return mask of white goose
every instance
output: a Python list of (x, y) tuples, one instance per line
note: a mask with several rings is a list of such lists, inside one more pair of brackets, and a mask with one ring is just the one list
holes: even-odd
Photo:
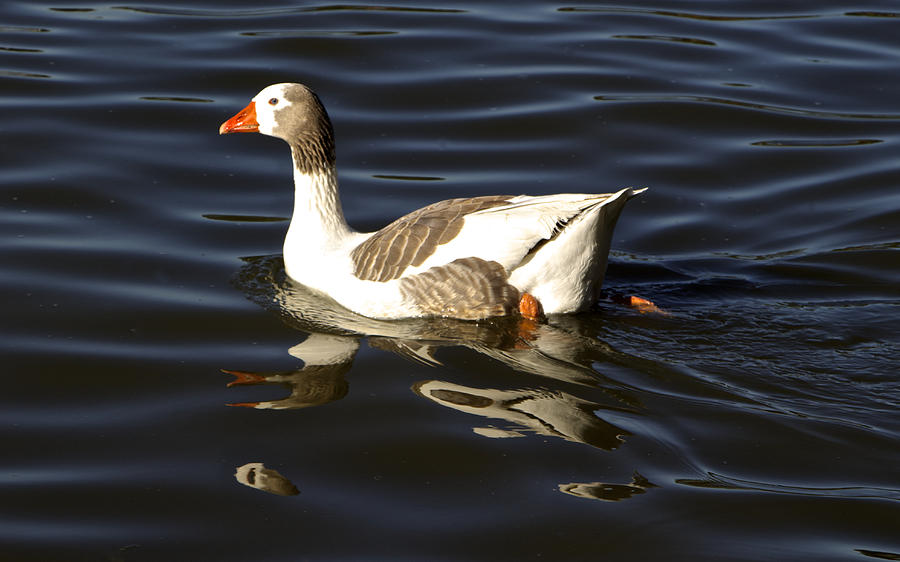
[(347, 225), (339, 199), (332, 123), (314, 91), (301, 84), (283, 83), (268, 86), (256, 95), (246, 108), (221, 125), (219, 133), (258, 132), (285, 140), (291, 146), (294, 168), (295, 198), (293, 216), (285, 239), (283, 255), (287, 274), (296, 281), (325, 294), (359, 315), (383, 319), (429, 316), (440, 316), (469, 319), (518, 314), (534, 319), (546, 314), (578, 312), (594, 304), (604, 277), (613, 229), (626, 201), (644, 190), (627, 189), (605, 194), (562, 194), (542, 196), (487, 196), (441, 201), (410, 213), (374, 233), (358, 233)]

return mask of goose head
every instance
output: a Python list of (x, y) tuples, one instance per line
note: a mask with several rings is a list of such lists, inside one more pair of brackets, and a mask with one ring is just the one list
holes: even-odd
[(281, 83), (268, 86), (259, 92), (245, 108), (223, 123), (218, 130), (220, 134), (244, 132), (256, 132), (282, 139), (290, 144), (298, 167), (306, 171), (333, 167), (335, 158), (333, 128), (325, 108), (315, 93), (305, 85), (294, 83)]

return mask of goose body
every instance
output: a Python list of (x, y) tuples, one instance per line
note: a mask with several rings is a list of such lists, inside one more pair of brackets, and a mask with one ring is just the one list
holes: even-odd
[(325, 109), (314, 92), (302, 84), (285, 83), (268, 86), (255, 96), (246, 108), (221, 125), (219, 133), (258, 132), (283, 139), (291, 146), (295, 188), (294, 211), (284, 244), (284, 261), (288, 277), (327, 295), (357, 314), (382, 319), (429, 316), (476, 319), (520, 313), (520, 304), (529, 299), (547, 314), (578, 312), (593, 305), (604, 277), (613, 228), (627, 200), (643, 191), (629, 188), (607, 194), (564, 194), (537, 196), (487, 196), (440, 201), (408, 214), (372, 234), (356, 232), (346, 223), (339, 198), (332, 127)]

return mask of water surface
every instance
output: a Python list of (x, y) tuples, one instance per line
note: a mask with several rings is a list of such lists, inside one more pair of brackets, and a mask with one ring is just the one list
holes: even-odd
[[(0, 558), (12, 560), (342, 560), (349, 559), (900, 560), (900, 392), (896, 359), (900, 351), (900, 205), (898, 165), (900, 70), (896, 6), (889, 2), (792, 4), (764, 2), (546, 3), (341, 4), (204, 2), (183, 3), (12, 2), (0, 8), (0, 81), (4, 134), (0, 136), (0, 279), (4, 300)], [(345, 214), (356, 228), (373, 231), (403, 213), (443, 198), (500, 193), (606, 192), (630, 185), (651, 188), (628, 206), (617, 227), (606, 285), (610, 293), (651, 297), (668, 315), (642, 314), (605, 300), (594, 310), (524, 331), (515, 322), (373, 321), (351, 315), (284, 278), (280, 248), (291, 206), (290, 160), (283, 142), (257, 135), (217, 137), (217, 127), (267, 84), (301, 81), (317, 89), (335, 124)]]

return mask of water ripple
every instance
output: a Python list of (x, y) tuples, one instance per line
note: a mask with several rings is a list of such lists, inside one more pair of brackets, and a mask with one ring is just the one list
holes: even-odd
[(753, 141), (750, 145), (757, 146), (792, 148), (827, 147), (839, 147), (858, 146), (876, 144), (884, 142), (884, 139), (778, 139), (774, 140)]
[(677, 480), (678, 484), (707, 488), (764, 491), (783, 494), (802, 495), (821, 497), (835, 497), (864, 499), (873, 498), (900, 501), (900, 489), (894, 489), (852, 486), (816, 487), (795, 486), (761, 482), (757, 482), (727, 476), (710, 472), (709, 478), (704, 480), (682, 479)]
[(639, 8), (609, 6), (607, 7), (562, 7), (557, 9), (562, 12), (607, 13), (619, 13), (661, 16), (674, 18), (720, 22), (745, 21), (788, 20), (806, 19), (823, 17), (822, 14), (769, 15), (718, 15), (706, 13), (686, 12)]
[(112, 9), (135, 12), (141, 14), (167, 16), (180, 16), (202, 18), (223, 18), (242, 19), (262, 17), (282, 16), (301, 13), (330, 12), (391, 12), (421, 14), (449, 14), (466, 13), (466, 10), (397, 6), (361, 5), (329, 5), (325, 6), (280, 8), (257, 8), (224, 10), (220, 9), (201, 9), (119, 6)]
[(698, 38), (656, 35), (619, 34), (618, 34), (616, 35), (612, 35), (612, 38), (619, 39), (645, 40), (654, 41), (660, 41), (703, 46), (717, 46), (716, 42)]
[(657, 103), (693, 103), (730, 106), (761, 111), (768, 113), (795, 115), (820, 119), (839, 120), (880, 121), (892, 121), (900, 119), (900, 114), (880, 113), (867, 113), (824, 111), (798, 107), (782, 106), (771, 104), (766, 104), (731, 98), (682, 94), (667, 94), (662, 96), (646, 94), (608, 94), (593, 96), (596, 101), (619, 103), (624, 102)]

